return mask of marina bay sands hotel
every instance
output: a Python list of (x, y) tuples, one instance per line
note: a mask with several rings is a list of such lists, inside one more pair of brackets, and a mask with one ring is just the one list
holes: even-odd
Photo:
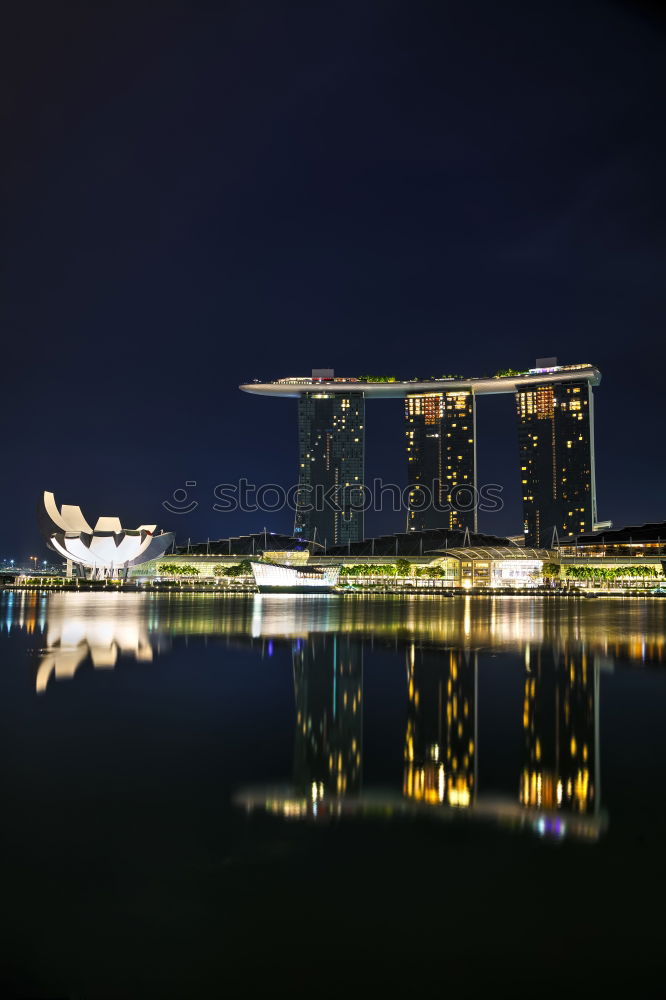
[[(330, 369), (314, 369), (311, 376), (284, 378), (268, 383), (254, 382), (239, 386), (248, 393), (298, 398), (299, 469), (295, 535), (331, 545), (359, 541), (364, 538), (364, 443), (366, 399), (404, 399), (405, 431), (408, 473), (407, 520), (409, 531), (438, 528), (477, 530), (479, 488), (476, 455), (476, 396), (513, 392), (516, 403), (525, 544), (534, 547), (551, 547), (554, 530), (561, 540), (593, 530), (597, 521), (594, 450), (593, 387), (600, 383), (600, 370), (589, 364), (559, 365), (556, 358), (537, 359), (535, 367), (524, 372), (509, 370), (492, 377), (466, 378), (451, 376), (429, 380), (398, 381), (392, 378), (340, 378)], [(320, 502), (322, 495), (335, 497), (335, 504)]]

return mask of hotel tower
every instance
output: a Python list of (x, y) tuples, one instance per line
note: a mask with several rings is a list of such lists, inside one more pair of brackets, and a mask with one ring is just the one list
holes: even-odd
[(476, 400), (477, 396), (514, 393), (516, 402), (525, 545), (550, 548), (554, 538), (561, 541), (594, 530), (597, 520), (594, 454), (593, 389), (601, 381), (600, 371), (590, 364), (558, 365), (556, 358), (545, 358), (525, 372), (505, 371), (493, 377), (469, 378), (443, 376), (439, 379), (403, 381), (388, 377), (336, 377), (332, 369), (315, 369), (310, 377), (292, 377), (266, 383), (246, 383), (239, 388), (253, 394), (296, 398), (298, 402), (299, 469), (294, 534), (322, 545), (339, 545), (363, 540), (365, 404), (367, 398), (403, 400), (407, 462), (407, 528), (413, 531), (435, 528), (477, 531), (479, 492), (476, 453)]

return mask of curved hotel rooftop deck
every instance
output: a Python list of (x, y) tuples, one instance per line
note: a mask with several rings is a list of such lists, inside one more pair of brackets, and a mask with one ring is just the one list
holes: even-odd
[(252, 394), (293, 398), (320, 390), (329, 393), (342, 394), (362, 392), (368, 398), (386, 399), (403, 398), (412, 393), (470, 391), (475, 395), (512, 393), (535, 386), (575, 381), (586, 381), (595, 386), (601, 382), (601, 373), (595, 366), (587, 364), (556, 366), (532, 369), (520, 375), (460, 378), (449, 377), (429, 380), (394, 381), (368, 381), (362, 378), (325, 376), (320, 378), (306, 377), (291, 377), (268, 382), (253, 382), (240, 385), (241, 390)]

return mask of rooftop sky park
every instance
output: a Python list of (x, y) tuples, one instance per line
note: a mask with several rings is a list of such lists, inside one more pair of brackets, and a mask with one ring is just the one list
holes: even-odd
[(314, 369), (310, 377), (294, 376), (267, 382), (255, 381), (239, 386), (245, 393), (298, 399), (299, 487), (308, 499), (314, 491), (336, 492), (337, 509), (296, 509), (294, 534), (329, 545), (351, 543), (365, 538), (363, 511), (358, 500), (365, 484), (365, 399), (404, 399), (406, 445), (409, 492), (407, 528), (415, 531), (433, 528), (478, 530), (478, 483), (476, 445), (476, 396), (509, 393), (515, 394), (525, 543), (535, 547), (551, 546), (554, 536), (568, 538), (593, 530), (598, 523), (595, 476), (593, 388), (599, 385), (602, 373), (590, 363), (559, 365), (556, 358), (542, 358), (527, 370), (504, 369), (493, 376), (465, 377), (454, 374), (425, 379), (400, 380), (391, 376), (336, 377), (333, 369)]

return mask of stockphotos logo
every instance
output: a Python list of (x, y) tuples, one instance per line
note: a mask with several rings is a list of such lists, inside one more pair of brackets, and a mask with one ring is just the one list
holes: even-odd
[[(460, 484), (450, 488), (436, 479), (432, 485), (401, 486), (375, 478), (371, 485), (325, 486), (299, 483), (288, 487), (275, 483), (255, 484), (242, 477), (235, 483), (220, 483), (213, 489), (209, 509), (219, 513), (242, 512), (260, 512), (273, 513), (284, 510), (302, 513), (330, 511), (347, 515), (356, 512), (395, 512), (432, 510), (443, 513), (452, 512), (466, 513), (475, 510), (486, 513), (494, 513), (503, 510), (502, 486), (498, 484), (486, 484), (478, 488), (472, 485)], [(162, 507), (171, 514), (190, 514), (202, 505), (191, 493), (197, 486), (197, 480), (187, 480), (184, 487), (175, 489), (170, 499), (162, 501)]]

